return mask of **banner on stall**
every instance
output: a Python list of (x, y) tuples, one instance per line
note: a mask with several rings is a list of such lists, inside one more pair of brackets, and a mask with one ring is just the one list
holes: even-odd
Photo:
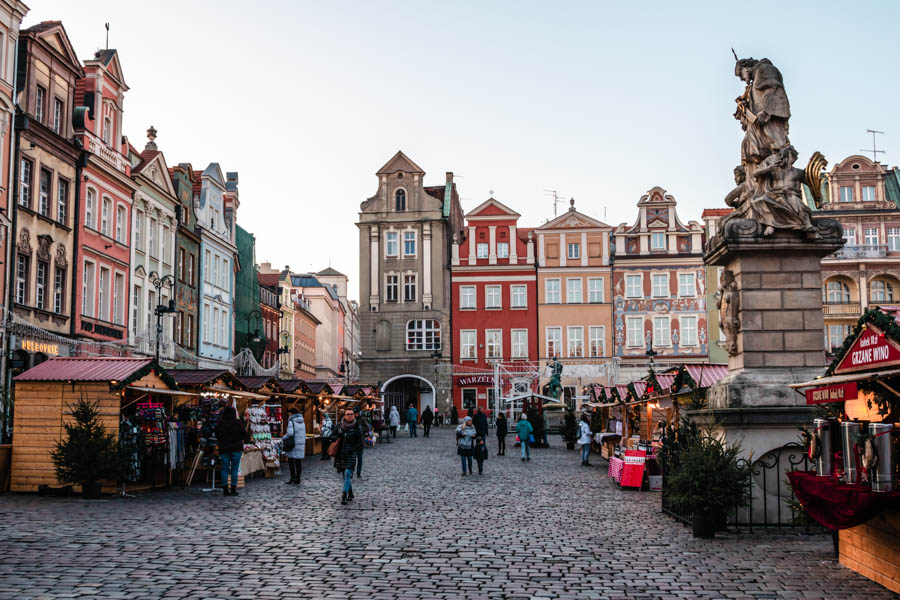
[(847, 400), (856, 400), (858, 392), (856, 382), (848, 382), (850, 383), (839, 384), (809, 389), (805, 391), (807, 405), (836, 402), (843, 402)]
[(882, 331), (869, 324), (860, 334), (849, 349), (844, 355), (834, 372), (834, 374), (867, 370), (900, 364), (900, 347), (892, 340), (888, 339)]

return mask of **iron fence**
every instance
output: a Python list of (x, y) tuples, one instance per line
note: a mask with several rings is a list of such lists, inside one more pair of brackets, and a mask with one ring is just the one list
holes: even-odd
[[(779, 448), (772, 450), (753, 460), (741, 459), (741, 463), (750, 467), (750, 473), (746, 481), (749, 501), (747, 505), (734, 507), (728, 514), (726, 524), (739, 532), (744, 531), (752, 532), (754, 528), (801, 528), (808, 531), (812, 523), (797, 502), (791, 486), (787, 479), (787, 472), (813, 470), (814, 464), (808, 457), (804, 446), (794, 441)], [(663, 464), (664, 477), (661, 498), (662, 512), (688, 525), (692, 525), (692, 516), (688, 510), (671, 502), (666, 491), (666, 474), (678, 468), (678, 452), (668, 455), (668, 464)]]

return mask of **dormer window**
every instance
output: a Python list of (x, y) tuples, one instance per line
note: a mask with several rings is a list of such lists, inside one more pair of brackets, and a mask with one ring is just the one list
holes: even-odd
[(395, 193), (395, 211), (406, 211), (406, 191), (402, 189), (398, 189)]
[(652, 232), (651, 235), (651, 250), (666, 250), (666, 244), (665, 233), (661, 232)]
[(112, 125), (110, 117), (105, 117), (103, 122), (102, 139), (107, 145), (111, 145), (111, 135)]
[(506, 242), (498, 242), (497, 247), (497, 254), (498, 258), (509, 258), (509, 244)]

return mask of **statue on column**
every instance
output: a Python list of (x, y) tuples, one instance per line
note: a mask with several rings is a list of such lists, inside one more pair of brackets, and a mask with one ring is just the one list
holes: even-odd
[(542, 388), (543, 395), (559, 400), (562, 394), (563, 390), (561, 382), (561, 377), (563, 369), (563, 366), (557, 357), (553, 357), (547, 364), (551, 371), (550, 381)]
[(802, 196), (802, 184), (808, 185), (817, 206), (821, 204), (822, 173), (827, 162), (819, 152), (814, 153), (806, 169), (802, 170), (793, 167), (798, 155), (788, 138), (790, 107), (780, 71), (767, 59), (736, 59), (735, 74), (746, 84), (743, 94), (736, 99), (737, 107), (734, 117), (739, 121), (745, 134), (741, 146), (741, 165), (735, 169), (736, 186), (725, 198), (726, 204), (734, 208), (734, 212), (723, 219), (721, 226), (725, 236), (732, 230), (744, 235), (769, 237), (777, 230), (791, 230), (803, 232), (810, 239), (820, 238), (820, 233), (811, 219), (811, 211)]

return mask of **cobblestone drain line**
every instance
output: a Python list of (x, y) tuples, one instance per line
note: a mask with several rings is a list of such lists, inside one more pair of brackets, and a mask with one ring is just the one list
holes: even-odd
[(82, 501), (15, 494), (0, 495), (0, 599), (121, 598), (129, 599), (220, 598), (493, 598), (646, 599), (653, 598), (804, 599), (894, 599), (893, 593), (840, 566), (833, 558), (830, 537), (765, 532), (695, 540), (688, 529), (659, 513), (659, 494), (622, 491), (606, 478), (603, 467), (580, 468), (580, 452), (566, 452), (558, 440), (550, 450), (532, 450), (533, 461), (523, 464), (511, 443), (505, 458), (491, 453), (483, 476), (461, 477), (451, 428), (434, 429), (432, 438), (398, 436), (395, 443), (365, 450), (362, 481), (354, 481), (356, 500), (346, 508), (339, 505), (341, 480), (329, 463), (306, 459), (301, 486), (284, 485), (284, 478), (251, 480), (238, 498), (201, 494), (197, 489), (158, 491), (127, 500)]

